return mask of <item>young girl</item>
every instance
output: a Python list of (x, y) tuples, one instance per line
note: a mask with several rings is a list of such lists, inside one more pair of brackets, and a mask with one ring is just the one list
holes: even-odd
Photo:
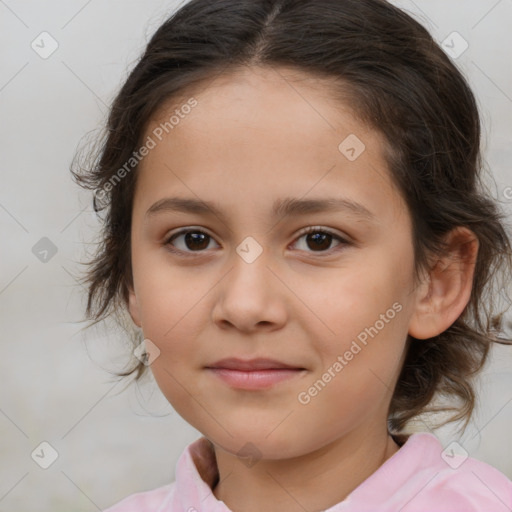
[(472, 378), (481, 368), (502, 327), (500, 312), (491, 308), (499, 277), (511, 275), (511, 246), (500, 209), (481, 187), (480, 124), (474, 97), (462, 75), (419, 22), (384, 0), (191, 0), (158, 29), (112, 105), (105, 139), (93, 167), (73, 173), (80, 184), (95, 190), (94, 209), (105, 212), (102, 244), (85, 278), (89, 288), (87, 316), (95, 321), (127, 311), (140, 337), (134, 341), (135, 366), (121, 375), (152, 371), (160, 389), (178, 413), (204, 436), (187, 446), (176, 464), (176, 480), (163, 487), (131, 495), (106, 512), (290, 512), (327, 510), (331, 512), (511, 511), (512, 482), (495, 468), (472, 458), (458, 442), (444, 448), (432, 433), (405, 434), (406, 423), (429, 410), (455, 411), (450, 420), (469, 420), (475, 404)]

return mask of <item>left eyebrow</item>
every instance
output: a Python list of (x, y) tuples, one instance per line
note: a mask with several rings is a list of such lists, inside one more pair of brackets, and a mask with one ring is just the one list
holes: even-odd
[[(276, 200), (273, 205), (271, 213), (273, 217), (285, 217), (306, 215), (314, 213), (344, 211), (348, 212), (365, 220), (372, 221), (376, 220), (376, 215), (360, 203), (344, 198), (321, 198), (307, 199), (285, 198)], [(216, 203), (192, 198), (174, 197), (168, 197), (160, 200), (153, 204), (146, 212), (145, 216), (150, 217), (158, 213), (165, 212), (179, 212), (195, 214), (209, 215), (213, 215), (224, 221), (228, 218)]]

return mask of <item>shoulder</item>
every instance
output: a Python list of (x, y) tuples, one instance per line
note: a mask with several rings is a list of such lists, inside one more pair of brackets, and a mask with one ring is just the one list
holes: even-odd
[(423, 435), (421, 441), (429, 445), (435, 453), (436, 444), (442, 450), (437, 457), (433, 457), (427, 465), (420, 467), (417, 476), (418, 484), (421, 480), (422, 485), (416, 489), (417, 493), (403, 510), (403, 512), (415, 512), (424, 509), (426, 504), (438, 511), (468, 512), (486, 510), (497, 512), (512, 510), (512, 481), (497, 469), (485, 462), (471, 457), (455, 443), (450, 444), (443, 450), (438, 440)]
[(433, 479), (432, 495), (450, 501), (458, 500), (459, 504), (465, 504), (465, 510), (479, 510), (508, 511), (512, 510), (512, 482), (501, 471), (482, 461), (469, 457), (456, 469), (448, 467), (441, 470)]
[(512, 481), (497, 469), (484, 462), (469, 456), (468, 452), (456, 442), (452, 442), (444, 448), (436, 436), (430, 433), (416, 433), (410, 435), (398, 451), (393, 455), (373, 474), (349, 495), (339, 510), (348, 510), (360, 512), (424, 512), (428, 511), (445, 512), (512, 512)]
[(103, 511), (106, 512), (157, 512), (173, 498), (176, 482), (171, 483), (166, 485), (152, 490), (140, 492), (132, 494)]

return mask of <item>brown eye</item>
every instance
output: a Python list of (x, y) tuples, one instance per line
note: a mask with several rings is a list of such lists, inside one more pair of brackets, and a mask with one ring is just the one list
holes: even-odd
[(315, 227), (311, 227), (301, 233), (303, 234), (297, 240), (305, 239), (305, 243), (299, 245), (299, 249), (308, 252), (318, 252), (322, 253), (327, 252), (331, 249), (331, 245), (334, 240), (339, 241), (334, 247), (350, 245), (350, 242), (335, 234), (329, 231)]
[(321, 232), (306, 235), (307, 244), (310, 249), (314, 250), (324, 250), (328, 249), (332, 242), (332, 235)]
[[(213, 240), (211, 236), (204, 232), (197, 230), (183, 230), (174, 234), (165, 243), (166, 246), (172, 246), (171, 250), (179, 252), (201, 252), (208, 248), (210, 240)], [(177, 243), (174, 242), (179, 239), (182, 239)]]

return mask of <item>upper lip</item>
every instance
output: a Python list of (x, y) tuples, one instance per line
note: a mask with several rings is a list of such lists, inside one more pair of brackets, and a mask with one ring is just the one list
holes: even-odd
[(225, 358), (205, 367), (208, 368), (219, 368), (244, 371), (285, 368), (292, 369), (304, 369), (304, 368), (297, 366), (284, 363), (276, 360), (265, 358), (257, 358), (249, 360), (245, 360), (237, 358)]

